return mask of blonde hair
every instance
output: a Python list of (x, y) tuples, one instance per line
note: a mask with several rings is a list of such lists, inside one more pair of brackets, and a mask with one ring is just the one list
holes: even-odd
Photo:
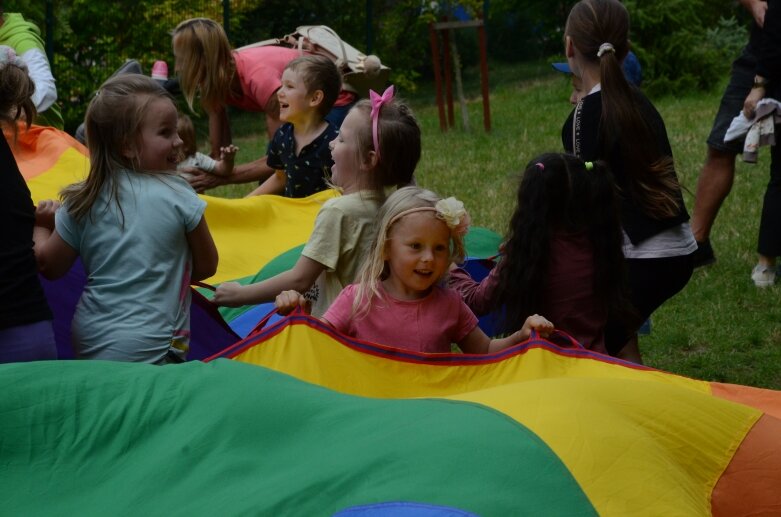
[(200, 93), (201, 103), (204, 108), (212, 110), (224, 105), (230, 94), (230, 86), (235, 73), (235, 63), (227, 36), (222, 26), (213, 20), (205, 18), (193, 18), (181, 22), (174, 30), (172, 36), (173, 49), (176, 60), (181, 89), (191, 111), (196, 94)]
[(23, 118), (25, 126), (28, 130), (36, 114), (32, 98), (36, 87), (28, 74), (26, 66), (10, 62), (0, 66), (0, 124), (10, 128), (15, 140), (18, 134), (17, 122)]
[[(430, 209), (436, 213), (435, 205), (442, 199), (432, 191), (413, 186), (401, 188), (390, 195), (380, 209), (377, 215), (377, 232), (370, 248), (369, 254), (363, 263), (358, 276), (358, 286), (356, 296), (353, 303), (353, 314), (362, 315), (366, 314), (373, 299), (382, 297), (379, 288), (379, 283), (388, 277), (389, 272), (387, 266), (385, 257), (387, 244), (394, 225), (406, 216), (405, 212), (411, 213), (421, 209)], [(465, 255), (463, 236), (451, 230), (450, 262), (461, 262)]]
[(90, 159), (89, 174), (85, 180), (68, 186), (60, 192), (63, 202), (67, 203), (69, 212), (77, 221), (87, 215), (103, 189), (108, 184), (111, 189), (109, 201), (114, 200), (120, 208), (118, 196), (118, 186), (113, 176), (124, 168), (143, 173), (135, 160), (124, 156), (125, 150), (137, 147), (139, 133), (150, 104), (158, 99), (167, 99), (173, 104), (172, 97), (154, 80), (141, 74), (123, 74), (109, 79), (98, 90), (89, 105), (85, 117), (85, 126)]

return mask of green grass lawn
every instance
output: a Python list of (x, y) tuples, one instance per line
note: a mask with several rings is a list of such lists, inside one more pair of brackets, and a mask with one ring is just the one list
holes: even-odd
[[(711, 237), (719, 262), (696, 272), (687, 287), (654, 314), (652, 335), (641, 337), (640, 345), (647, 365), (701, 379), (781, 389), (781, 307), (778, 286), (762, 290), (755, 288), (749, 277), (755, 261), (756, 238), (764, 188), (768, 179), (769, 155), (763, 148), (758, 165), (747, 165), (738, 160), (737, 175), (733, 191), (723, 206)], [(546, 62), (516, 65), (491, 64), (491, 133), (484, 133), (478, 71), (466, 69), (464, 77), (471, 131), (460, 129), (461, 116), (455, 103), (457, 128), (445, 133), (440, 132), (433, 86), (423, 83), (417, 92), (400, 92), (413, 107), (423, 129), (423, 155), (417, 173), (418, 183), (445, 196), (454, 195), (464, 201), (476, 224), (504, 234), (513, 206), (519, 171), (534, 156), (544, 151), (561, 151), (560, 129), (571, 108), (568, 103), (569, 81), (553, 71)], [(666, 122), (681, 182), (688, 191), (685, 196), (690, 212), (698, 174), (706, 152), (706, 140), (720, 97), (722, 86), (712, 92), (654, 99)], [(234, 142), (241, 147), (239, 163), (263, 154), (266, 142), (261, 116), (243, 114), (233, 117)], [(252, 190), (250, 185), (217, 188), (210, 194), (236, 197)]]

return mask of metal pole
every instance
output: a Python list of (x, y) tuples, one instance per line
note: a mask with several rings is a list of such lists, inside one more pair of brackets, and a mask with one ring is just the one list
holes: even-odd
[(223, 0), (223, 28), (230, 42), (231, 37), (230, 30), (230, 0)]

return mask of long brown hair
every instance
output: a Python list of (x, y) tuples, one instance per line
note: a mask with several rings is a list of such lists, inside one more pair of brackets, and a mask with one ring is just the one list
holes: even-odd
[(17, 121), (23, 119), (28, 130), (37, 112), (31, 98), (35, 90), (35, 86), (25, 66), (20, 63), (10, 63), (0, 66), (0, 124), (7, 127), (11, 130), (15, 140), (18, 133)]
[(68, 211), (78, 221), (87, 215), (103, 189), (107, 187), (111, 189), (109, 199), (115, 201), (121, 210), (118, 197), (118, 187), (114, 177), (120, 170), (125, 169), (141, 172), (136, 161), (125, 156), (124, 151), (129, 148), (135, 148), (143, 120), (151, 103), (159, 99), (167, 99), (172, 102), (171, 96), (154, 80), (146, 76), (138, 74), (123, 74), (109, 79), (100, 88), (90, 103), (85, 116), (85, 126), (90, 159), (89, 174), (85, 180), (68, 186), (61, 191), (60, 195), (68, 207)]
[(181, 22), (173, 31), (172, 42), (181, 89), (191, 110), (196, 95), (199, 91), (202, 106), (209, 111), (224, 105), (230, 94), (231, 83), (235, 73), (235, 65), (230, 44), (223, 28), (219, 23), (207, 18), (193, 18)]
[[(629, 180), (627, 187), (629, 196), (638, 202), (645, 213), (656, 218), (673, 217), (680, 211), (678, 195), (680, 187), (676, 178), (672, 156), (661, 153), (657, 145), (658, 139), (639, 109), (638, 94), (629, 84), (624, 76), (621, 64), (629, 49), (629, 15), (625, 7), (617, 0), (581, 0), (570, 11), (564, 33), (571, 38), (573, 44), (586, 60), (599, 63), (602, 104), (600, 131), (601, 158), (607, 160), (615, 146), (619, 147)], [(606, 43), (612, 45), (612, 50), (600, 51), (600, 46)]]

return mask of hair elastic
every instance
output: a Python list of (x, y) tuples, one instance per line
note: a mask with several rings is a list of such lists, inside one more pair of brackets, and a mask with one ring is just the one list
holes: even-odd
[(378, 127), (378, 122), (380, 114), (380, 108), (385, 104), (390, 103), (393, 99), (395, 90), (393, 84), (386, 89), (382, 95), (377, 94), (374, 90), (370, 90), (371, 111), (370, 115), (372, 123), (372, 134), (374, 149), (378, 159), (380, 158), (380, 153)]
[(544, 171), (545, 169), (545, 168), (544, 164), (540, 162), (536, 162), (535, 165), (537, 167), (541, 170), (539, 171)]
[(610, 43), (606, 42), (602, 44), (601, 44), (597, 53), (597, 56), (600, 58), (607, 52), (615, 53), (615, 49), (613, 45)]
[(589, 161), (585, 161), (584, 164), (586, 170), (589, 171), (593, 170), (594, 165), (593, 162)]

